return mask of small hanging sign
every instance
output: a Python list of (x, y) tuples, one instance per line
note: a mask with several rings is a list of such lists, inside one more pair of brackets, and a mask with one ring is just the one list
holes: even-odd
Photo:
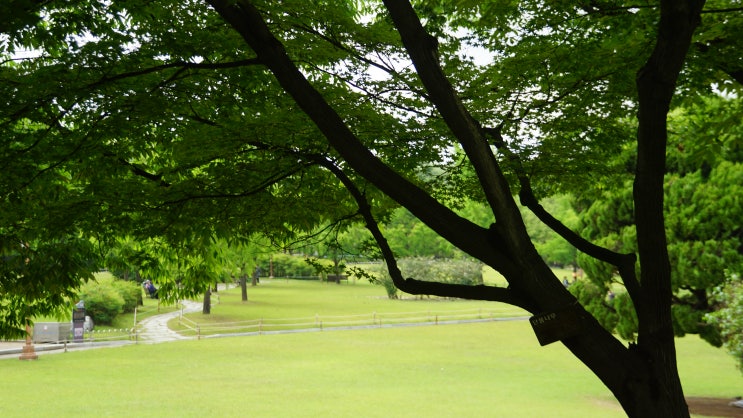
[(566, 308), (551, 312), (543, 313), (532, 316), (529, 320), (532, 327), (538, 339), (540, 345), (544, 346), (557, 341), (574, 336), (579, 334), (582, 328), (581, 323), (581, 312), (584, 310), (578, 305), (572, 305)]

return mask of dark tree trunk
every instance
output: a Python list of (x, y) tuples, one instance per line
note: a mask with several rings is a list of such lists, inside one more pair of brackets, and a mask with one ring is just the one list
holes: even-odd
[(649, 390), (648, 394), (637, 398), (624, 409), (635, 407), (634, 416), (672, 416), (677, 417), (689, 415), (677, 369), (671, 307), (672, 292), (671, 283), (671, 270), (667, 248), (663, 209), (664, 191), (665, 160), (667, 140), (667, 118), (678, 77), (691, 44), (692, 35), (699, 22), (704, 1), (693, 0), (689, 1), (666, 0), (661, 2), (661, 15), (656, 45), (645, 66), (638, 72), (637, 79), (638, 101), (637, 168), (633, 191), (640, 271), (640, 294), (633, 297), (638, 317), (638, 340), (635, 349), (645, 361), (652, 379), (646, 383)]
[(202, 312), (202, 314), (210, 314), (211, 304), (211, 290), (207, 289), (204, 294)]
[(243, 302), (248, 301), (247, 287), (247, 283), (246, 264), (242, 262), (241, 268), (240, 283), (242, 300)]

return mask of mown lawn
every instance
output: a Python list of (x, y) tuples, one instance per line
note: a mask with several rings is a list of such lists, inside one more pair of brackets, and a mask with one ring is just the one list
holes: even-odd
[(408, 295), (403, 299), (390, 300), (382, 287), (365, 282), (335, 284), (316, 281), (273, 279), (264, 279), (257, 287), (248, 286), (248, 301), (242, 302), (240, 288), (234, 288), (212, 295), (212, 307), (210, 315), (203, 315), (199, 312), (185, 315), (197, 323), (206, 324), (243, 321), (261, 319), (302, 319), (318, 317), (326, 320), (341, 319), (356, 315), (367, 315), (371, 317), (374, 313), (381, 315), (435, 312), (450, 312), (455, 313), (460, 311), (481, 310), (489, 315), (501, 317), (526, 315), (525, 311), (508, 305), (481, 301), (455, 300), (423, 297), (418, 298)]
[[(578, 417), (625, 417), (607, 389), (559, 343), (540, 348), (527, 320), (449, 325), (425, 326), (220, 338), (41, 355), (39, 361), (23, 362), (14, 359), (0, 361), (0, 417), (53, 416), (222, 417), (239, 416), (262, 417)], [(310, 282), (267, 281), (250, 290), (248, 303), (239, 301), (239, 289), (219, 292), (219, 300), (208, 320), (259, 315), (304, 316), (308, 312), (348, 314), (378, 310), (460, 309), (459, 301), (387, 300), (381, 288), (360, 283), (335, 285)], [(733, 397), (743, 394), (743, 381), (731, 357), (694, 337), (679, 339), (679, 365), (687, 396)]]
[[(0, 417), (48, 416), (82, 416), (195, 417), (199, 416), (304, 417), (475, 417), (624, 417), (613, 398), (594, 376), (559, 344), (540, 348), (526, 321), (485, 323), (238, 337), (121, 347), (43, 355), (36, 361), (1, 360)], [(689, 396), (734, 396), (743, 393), (741, 378), (730, 357), (693, 337), (679, 340), (680, 369)]]

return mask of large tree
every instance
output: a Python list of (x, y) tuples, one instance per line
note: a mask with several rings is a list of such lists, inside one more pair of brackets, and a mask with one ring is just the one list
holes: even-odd
[[(740, 11), (726, 2), (664, 1), (644, 5), (613, 3), (432, 1), (336, 2), (269, 2), (240, 0), (95, 2), (54, 0), (45, 2), (16, 1), (6, 8), (1, 73), (3, 155), (3, 254), (17, 263), (3, 271), (2, 283), (35, 289), (28, 267), (44, 261), (71, 274), (48, 283), (66, 289), (87, 276), (91, 268), (73, 263), (60, 264), (41, 250), (56, 240), (82, 244), (112, 236), (157, 237), (167, 243), (205, 243), (213, 235), (260, 232), (277, 241), (326, 222), (361, 216), (379, 244), (396, 286), (407, 292), (499, 301), (522, 307), (535, 315), (534, 327), (544, 344), (558, 339), (608, 386), (629, 416), (689, 416), (676, 366), (671, 310), (672, 284), (663, 209), (668, 114), (675, 102), (697, 94), (710, 94), (712, 82), (724, 89), (740, 88)], [(614, 266), (626, 288), (638, 319), (637, 340), (626, 347), (585, 310), (552, 273), (530, 240), (513, 194), (540, 219), (584, 253)], [(637, 253), (621, 253), (589, 243), (551, 216), (537, 201), (543, 194), (607, 181), (605, 162), (629, 144), (636, 144), (633, 203)], [(452, 244), (504, 274), (508, 288), (443, 284), (403, 278), (377, 221), (386, 208), (391, 198)], [(456, 214), (465, 196), (488, 203), (493, 221), (487, 228)], [(48, 300), (36, 290), (19, 300)], [(24, 47), (32, 50), (28, 59), (17, 55)]]

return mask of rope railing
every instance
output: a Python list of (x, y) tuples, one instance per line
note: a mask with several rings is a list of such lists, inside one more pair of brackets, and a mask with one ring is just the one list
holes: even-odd
[(186, 331), (179, 331), (182, 335), (184, 334), (190, 336), (194, 336), (199, 340), (201, 336), (201, 325), (185, 316), (184, 316), (182, 310), (181, 313), (178, 317), (180, 326), (186, 328)]
[(199, 323), (191, 321), (192, 325), (187, 327), (192, 332), (198, 328), (199, 336), (236, 333), (261, 333), (292, 330), (341, 328), (409, 324), (434, 324), (453, 322), (489, 321), (506, 318), (512, 318), (524, 316), (524, 312), (513, 310), (509, 311), (482, 309), (468, 309), (456, 311), (428, 311), (385, 313), (377, 313), (336, 316), (322, 316), (318, 314), (313, 317), (291, 318), (276, 318), (272, 319), (264, 318), (224, 323)]
[[(317, 315), (309, 317), (287, 318), (263, 318), (240, 321), (213, 323), (198, 322), (184, 314), (182, 309), (178, 316), (177, 332), (181, 337), (198, 339), (209, 336), (239, 334), (260, 334), (287, 331), (317, 330), (349, 328), (377, 327), (414, 324), (429, 324), (436, 325), (443, 323), (485, 321), (522, 317), (526, 315), (523, 311), (516, 309), (505, 309), (496, 307), (492, 309), (481, 308), (445, 311), (421, 311), (373, 313), (346, 315)], [(83, 342), (132, 341), (139, 341), (143, 334), (146, 340), (152, 338), (152, 331), (145, 331), (140, 322), (132, 328), (105, 329), (86, 331), (83, 336)]]

